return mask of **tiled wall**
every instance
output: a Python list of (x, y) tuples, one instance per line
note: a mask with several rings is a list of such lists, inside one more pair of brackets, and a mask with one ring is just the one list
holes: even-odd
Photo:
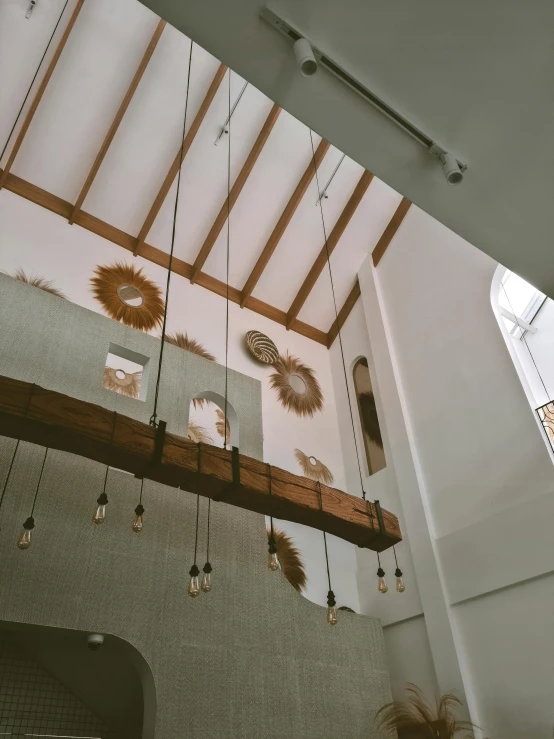
[(107, 728), (104, 722), (96, 716), (90, 708), (38, 664), (28, 657), (10, 638), (0, 637), (0, 735), (24, 736), (35, 735), (87, 737), (97, 737), (103, 739), (108, 735)]

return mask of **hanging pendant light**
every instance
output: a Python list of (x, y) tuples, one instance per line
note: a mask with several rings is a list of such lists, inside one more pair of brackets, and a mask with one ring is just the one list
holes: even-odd
[(27, 550), (31, 545), (31, 533), (35, 526), (34, 513), (40, 487), (49, 450), (50, 449), (46, 448), (39, 475), (34, 497), (30, 516), (25, 521), (23, 524), (23, 528), (17, 540), (17, 547), (21, 550)]
[(203, 574), (201, 586), (201, 590), (206, 593), (210, 591), (212, 586), (211, 581), (212, 565), (207, 561), (203, 568)]
[(190, 578), (187, 593), (192, 598), (196, 598), (200, 594), (199, 575), (199, 570), (196, 564), (194, 564), (189, 571)]
[(268, 547), (268, 569), (271, 571), (277, 571), (280, 569), (280, 565), (279, 560), (277, 554), (277, 550), (274, 539), (270, 536)]
[(393, 550), (395, 558), (396, 566), (395, 574), (396, 580), (396, 588), (397, 592), (401, 593), (405, 592), (405, 586), (403, 578), (403, 574), (398, 565), (397, 555), (396, 554), (395, 548), (393, 545)]
[(145, 511), (144, 507), (140, 503), (135, 509), (136, 516), (133, 522), (132, 528), (133, 532), (138, 533), (142, 532), (143, 528), (143, 515)]
[(105, 520), (106, 512), (106, 506), (108, 503), (108, 499), (107, 495), (104, 491), (97, 500), (97, 506), (92, 520), (94, 524), (99, 525), (103, 524)]
[(17, 540), (17, 547), (22, 550), (28, 549), (31, 545), (31, 533), (35, 526), (34, 518), (30, 515), (23, 524), (23, 529), (19, 536)]
[(328, 590), (327, 603), (328, 606), (327, 611), (327, 621), (329, 625), (336, 625), (338, 620), (338, 616), (336, 606), (336, 602), (334, 594), (332, 590)]
[(378, 563), (377, 578), (378, 576), (378, 591), (383, 594), (388, 593), (388, 587), (385, 578), (385, 572), (381, 566), (379, 553), (377, 553)]

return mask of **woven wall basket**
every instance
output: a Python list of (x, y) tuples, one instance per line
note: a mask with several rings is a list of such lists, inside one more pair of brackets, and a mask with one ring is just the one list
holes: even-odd
[(277, 347), (271, 339), (259, 331), (251, 330), (246, 333), (245, 340), (246, 345), (251, 354), (259, 361), (266, 364), (274, 364), (279, 358), (279, 353)]
[(109, 266), (98, 266), (91, 280), (92, 290), (95, 298), (102, 306), (107, 315), (124, 324), (143, 331), (148, 331), (162, 324), (164, 309), (161, 289), (145, 275), (141, 268), (119, 262)]

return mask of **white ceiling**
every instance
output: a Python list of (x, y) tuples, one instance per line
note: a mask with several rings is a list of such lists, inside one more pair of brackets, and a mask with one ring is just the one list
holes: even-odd
[[(159, 18), (136, 0), (86, 0), (13, 166), (12, 173), (74, 204), (157, 24)], [(180, 145), (188, 68), (189, 40), (178, 31), (167, 25), (82, 209), (136, 237)], [(231, 246), (230, 285), (241, 289), (312, 156), (309, 129), (283, 110), (231, 214)], [(228, 111), (227, 77), (220, 87), (188, 155), (182, 171), (175, 255), (192, 264), (227, 195), (227, 136), (216, 147), (214, 143)], [(39, 0), (30, 21), (24, 18), (27, 0), (14, 0), (0, 5), (0, 150), (3, 146), (62, 7), (64, 0)], [(286, 312), (324, 244), (315, 179), (309, 188), (252, 295)], [(375, 177), (331, 258), (339, 309), (351, 290), (359, 267), (378, 240), (402, 197)], [(238, 174), (271, 108), (271, 100), (250, 84), (232, 118), (231, 133), (232, 181)], [(329, 234), (361, 176), (363, 167), (347, 157), (341, 165), (324, 201), (326, 227)], [(297, 318), (327, 332), (335, 318), (328, 273), (325, 269)], [(195, 44), (193, 51), (187, 127), (191, 124), (220, 62)], [(169, 252), (176, 183), (175, 182), (146, 240), (151, 245)], [(226, 228), (222, 230), (202, 271), (225, 281)], [(327, 182), (342, 154), (332, 146), (318, 171), (321, 188)], [(234, 102), (245, 81), (234, 72), (231, 76), (231, 98)], [(56, 40), (76, 2), (71, 0)], [(321, 140), (314, 134), (314, 147)]]
[(543, 0), (501, 0), (454, 2), (439, 0), (345, 0), (323, 3), (319, 0), (271, 0), (269, 6), (374, 91), (470, 165), (462, 185), (448, 188), (438, 166), (423, 150), (341, 84), (323, 72), (305, 80), (296, 71), (288, 42), (258, 18), (264, 0), (215, 0), (187, 4), (172, 0), (141, 0), (186, 33), (302, 121), (310, 125), (339, 148), (461, 236), (554, 297), (554, 262), (552, 255), (554, 76), (554, 3)]

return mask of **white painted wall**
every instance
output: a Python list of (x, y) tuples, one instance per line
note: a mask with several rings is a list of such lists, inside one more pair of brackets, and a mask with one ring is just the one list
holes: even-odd
[[(514, 739), (551, 737), (553, 725), (554, 665), (552, 565), (552, 536), (554, 472), (548, 451), (491, 306), (491, 284), (498, 264), (413, 206), (377, 269), (367, 260), (360, 273), (362, 297), (381, 403), (386, 419), (389, 466), (394, 465), (401, 511), (404, 515), (438, 689), (463, 688), (473, 717), (483, 728), (486, 736)], [(418, 679), (432, 689), (429, 668), (417, 675), (416, 664), (430, 666), (420, 619), (386, 626), (395, 692), (401, 680)], [(447, 684), (458, 672), (460, 684)], [(409, 462), (416, 475), (407, 475)], [(403, 424), (407, 440), (401, 438)]]
[[(301, 475), (293, 450), (297, 447), (323, 461), (334, 473), (336, 487), (345, 489), (345, 478), (336, 412), (329, 354), (326, 348), (259, 315), (231, 303), (229, 313), (229, 367), (261, 380), (264, 426), (264, 460)], [(89, 280), (96, 265), (122, 261), (133, 262), (133, 257), (117, 246), (77, 226), (70, 226), (61, 218), (3, 189), (0, 193), (0, 270), (13, 273), (18, 267), (51, 280), (73, 301), (92, 310), (102, 312), (90, 290)], [(244, 346), (245, 332), (254, 328), (269, 335), (282, 353), (288, 350), (315, 370), (325, 398), (324, 410), (311, 418), (300, 418), (282, 408), (269, 384), (270, 368), (255, 361)], [(172, 275), (167, 332), (184, 331), (199, 341), (223, 364), (225, 357), (225, 300), (201, 287), (192, 285), (182, 277)], [(325, 604), (328, 589), (324, 559), (322, 533), (299, 525), (283, 523), (282, 528), (292, 535), (301, 552), (308, 574), (306, 597), (320, 604)], [(328, 537), (332, 584), (339, 605), (347, 605), (359, 612), (355, 549), (352, 545), (334, 537)], [(167, 271), (138, 257), (134, 262), (165, 291)]]

